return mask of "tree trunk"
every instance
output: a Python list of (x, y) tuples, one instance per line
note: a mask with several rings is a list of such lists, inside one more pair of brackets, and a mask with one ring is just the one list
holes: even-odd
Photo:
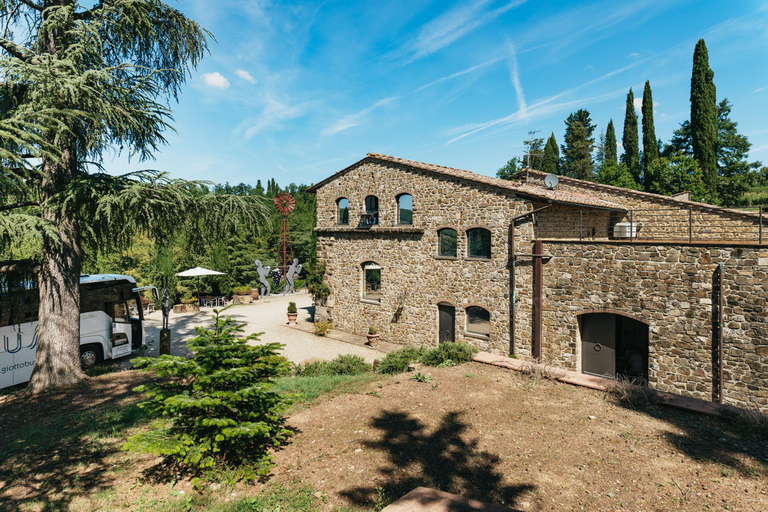
[[(80, 340), (80, 295), (79, 282), (82, 258), (77, 222), (72, 213), (64, 210), (63, 201), (55, 195), (62, 193), (77, 173), (77, 145), (72, 133), (50, 133), (45, 137), (60, 150), (60, 160), (56, 161), (48, 157), (43, 157), (42, 164), (41, 202), (43, 206), (43, 218), (58, 228), (56, 238), (45, 235), (43, 240), (41, 264), (38, 279), (40, 301), (39, 312), (39, 335), (34, 368), (25, 395), (31, 395), (53, 388), (74, 384), (86, 378), (80, 364), (79, 350)], [(56, 56), (62, 46), (68, 43), (65, 29), (55, 29), (44, 36), (43, 45), (47, 54)], [(71, 4), (73, 0), (46, 0), (45, 7)]]
[[(39, 312), (39, 336), (34, 369), (26, 391), (27, 396), (52, 388), (71, 385), (87, 378), (81, 368), (79, 355), (80, 335), (80, 302), (79, 279), (81, 268), (82, 256), (76, 220), (67, 216), (60, 204), (54, 204), (44, 210), (43, 217), (58, 226), (59, 241), (45, 238), (42, 248), (42, 258), (38, 279), (40, 301)], [(62, 161), (57, 163), (44, 159), (43, 201), (47, 201), (71, 179), (76, 168), (76, 160), (71, 148), (62, 151)]]

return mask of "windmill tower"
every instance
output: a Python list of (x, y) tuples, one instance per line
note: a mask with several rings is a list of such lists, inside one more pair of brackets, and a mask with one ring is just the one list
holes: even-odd
[(278, 248), (278, 260), (282, 262), (281, 271), (281, 275), (284, 276), (293, 258), (292, 244), (290, 237), (290, 232), (288, 220), (288, 214), (295, 208), (295, 200), (289, 193), (282, 193), (274, 198), (274, 204), (278, 212), (282, 214), (281, 231)]

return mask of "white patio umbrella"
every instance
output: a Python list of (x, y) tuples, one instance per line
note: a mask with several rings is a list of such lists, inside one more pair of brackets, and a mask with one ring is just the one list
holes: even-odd
[(197, 277), (197, 296), (199, 301), (200, 296), (199, 291), (199, 280), (200, 276), (209, 275), (225, 275), (225, 273), (212, 270), (201, 267), (196, 267), (176, 274), (176, 276), (183, 277)]

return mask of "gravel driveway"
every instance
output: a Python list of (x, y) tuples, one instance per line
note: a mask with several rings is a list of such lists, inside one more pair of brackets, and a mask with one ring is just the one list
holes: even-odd
[[(232, 305), (223, 314), (232, 316), (236, 321), (245, 323), (244, 333), (248, 334), (262, 332), (260, 343), (278, 342), (284, 345), (283, 355), (296, 364), (312, 358), (330, 360), (341, 354), (356, 354), (362, 356), (366, 361), (371, 363), (378, 358), (383, 358), (386, 348), (380, 346), (381, 350), (372, 349), (362, 345), (364, 338), (344, 333), (340, 336), (322, 337), (304, 331), (311, 323), (311, 316), (313, 308), (311, 296), (302, 290), (288, 296), (274, 295), (259, 300), (249, 305)], [(171, 330), (171, 355), (190, 356), (185, 343), (193, 335), (195, 326), (210, 326), (212, 322), (213, 309), (204, 307), (201, 312), (176, 314), (171, 312), (169, 318), (169, 326)], [(146, 316), (146, 325), (147, 339), (155, 341), (145, 353), (149, 356), (157, 356), (159, 352), (159, 335), (162, 324), (162, 315), (160, 311), (156, 311)], [(298, 310), (298, 327), (289, 327), (286, 314), (287, 306), (290, 301), (296, 302)], [(114, 363), (121, 368), (131, 368), (130, 359), (138, 357), (135, 351), (131, 356), (116, 359)], [(342, 341), (334, 338), (342, 337), (349, 341)]]

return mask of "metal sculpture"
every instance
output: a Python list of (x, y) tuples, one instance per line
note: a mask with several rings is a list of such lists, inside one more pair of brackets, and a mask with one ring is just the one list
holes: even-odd
[(261, 284), (260, 293), (261, 297), (265, 297), (270, 295), (271, 290), (271, 286), (269, 282), (269, 278), (271, 267), (267, 266), (263, 266), (261, 260), (256, 260), (255, 263), (259, 277), (259, 281)]
[(162, 297), (161, 305), (162, 303), (162, 312), (163, 318), (162, 329), (167, 331), (168, 327), (168, 320), (170, 309), (170, 296), (168, 286), (168, 278), (164, 276), (163, 280)]
[(292, 264), (285, 275), (286, 282), (286, 286), (284, 291), (284, 295), (290, 293), (294, 293), (294, 278), (300, 273), (302, 269), (302, 265), (298, 263), (298, 258), (294, 258)]
[(288, 263), (293, 257), (292, 246), (290, 238), (290, 233), (288, 219), (288, 215), (295, 207), (295, 200), (289, 193), (282, 193), (275, 197), (274, 202), (275, 207), (282, 215), (281, 233), (278, 248), (278, 257), (282, 262), (281, 271), (282, 275), (286, 274), (288, 267)]

